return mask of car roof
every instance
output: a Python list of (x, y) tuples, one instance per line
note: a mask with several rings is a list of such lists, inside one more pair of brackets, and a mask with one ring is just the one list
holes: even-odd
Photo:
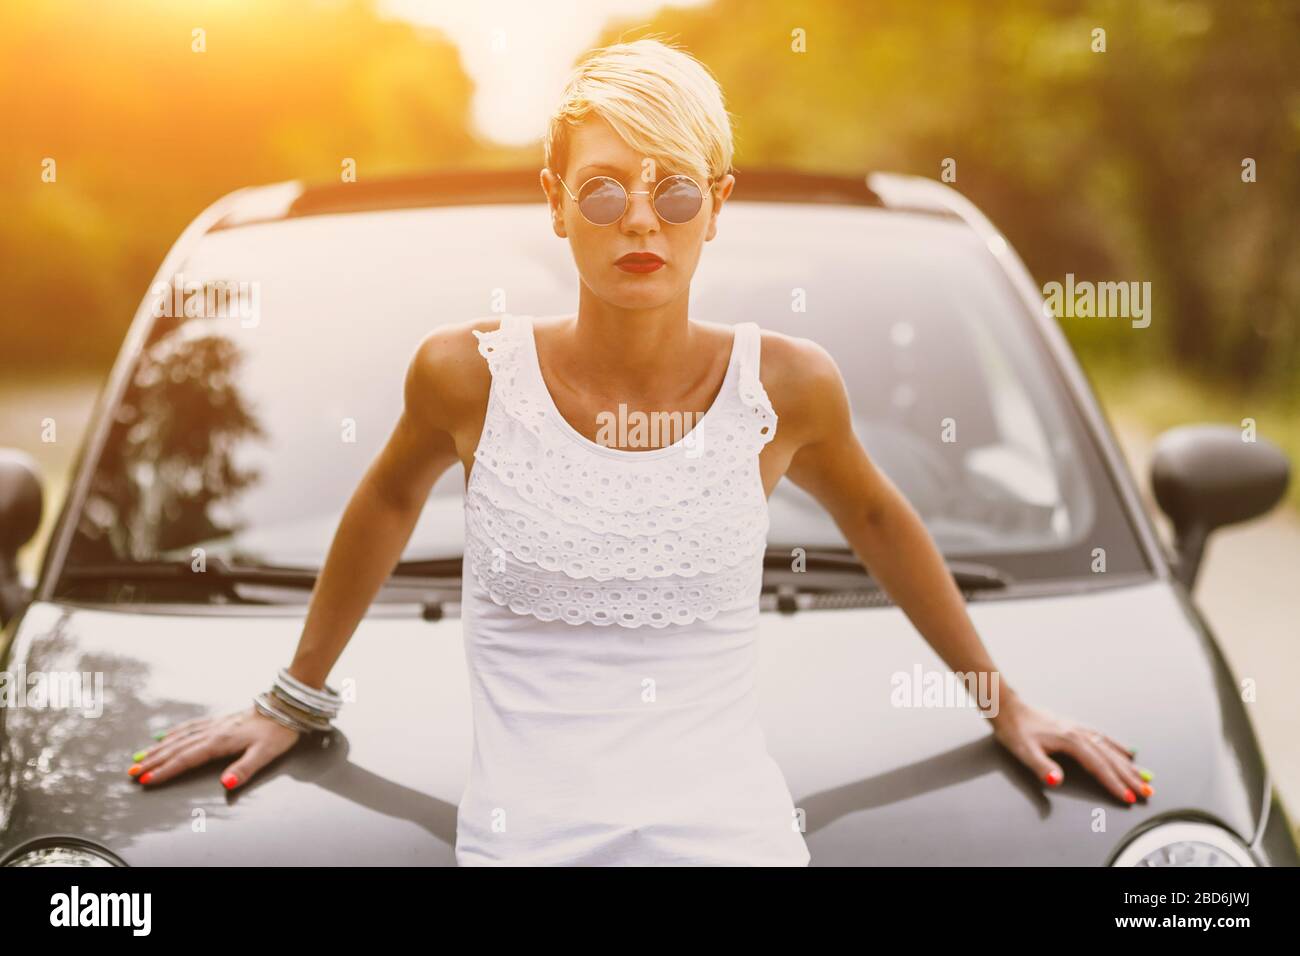
[[(496, 170), (451, 170), (364, 179), (348, 183), (307, 184), (297, 181), (249, 188), (228, 196), (219, 219), (210, 226), (211, 230), (308, 216), (440, 206), (544, 203), (537, 167)], [(736, 185), (728, 202), (776, 202), (890, 208), (868, 184), (866, 177), (804, 172), (777, 168), (736, 170)], [(907, 210), (952, 219), (960, 218), (949, 210), (934, 208), (912, 209)]]

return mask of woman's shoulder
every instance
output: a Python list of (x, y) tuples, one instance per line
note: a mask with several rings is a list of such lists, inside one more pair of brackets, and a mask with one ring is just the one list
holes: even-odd
[(835, 360), (827, 350), (814, 340), (759, 326), (757, 330), (760, 346), (762, 376), (765, 386), (770, 382), (798, 381), (830, 374), (836, 365)]
[(504, 316), (496, 314), (441, 325), (427, 332), (416, 346), (407, 370), (405, 390), (408, 402), (422, 406), (442, 408), (453, 418), (459, 411), (470, 412), (485, 404), (491, 381), (490, 367), (483, 354), (484, 342), (490, 343), (502, 329)]
[(472, 359), (480, 350), (482, 336), (495, 334), (504, 328), (506, 316), (498, 315), (480, 317), (441, 325), (427, 332), (416, 346), (412, 364), (420, 366), (429, 372), (452, 373), (467, 364), (473, 365)]
[(817, 409), (838, 401), (844, 390), (842, 375), (834, 358), (827, 349), (812, 339), (760, 327), (760, 381), (774, 406), (793, 428), (796, 419), (816, 413)]

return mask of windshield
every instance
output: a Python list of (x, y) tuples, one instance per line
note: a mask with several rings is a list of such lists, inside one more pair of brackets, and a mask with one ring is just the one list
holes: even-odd
[[(319, 568), (349, 496), (389, 435), (400, 413), (405, 370), (416, 345), (433, 326), (502, 310), (539, 315), (573, 311), (577, 279), (566, 242), (553, 237), (542, 205), (495, 205), (312, 216), (214, 231), (196, 246), (175, 286), (207, 289), (207, 307), (173, 289), (151, 299), (159, 316), (142, 350), (76, 520), (66, 566), (189, 559), (195, 547), (228, 563)], [(1085, 577), (1095, 571), (1096, 548), (1104, 549), (1108, 571), (1145, 567), (1113, 491), (1009, 283), (966, 226), (940, 218), (852, 207), (738, 202), (727, 206), (716, 241), (707, 243), (692, 288), (692, 316), (713, 321), (745, 321), (819, 342), (836, 358), (849, 388), (856, 431), (871, 456), (918, 511), (947, 557), (982, 560), (1019, 578)], [(402, 558), (408, 561), (458, 557), (463, 545), (463, 470), (456, 466), (438, 480)], [(847, 545), (831, 518), (806, 493), (784, 480), (771, 496), (771, 548), (842, 549)]]

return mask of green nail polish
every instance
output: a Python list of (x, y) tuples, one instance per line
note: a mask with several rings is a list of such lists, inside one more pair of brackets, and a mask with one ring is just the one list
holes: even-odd
[(160, 740), (164, 738), (166, 734), (166, 731), (158, 731), (152, 735), (154, 740)]
[(1135, 758), (1138, 752), (1136, 748), (1129, 748), (1128, 752), (1131, 758)]
[(1148, 770), (1144, 769), (1139, 769), (1139, 775), (1144, 781), (1149, 782), (1152, 780), (1154, 775)]
[(140, 750), (132, 755), (132, 759), (134, 762), (138, 762), (144, 759), (147, 755), (147, 750)]

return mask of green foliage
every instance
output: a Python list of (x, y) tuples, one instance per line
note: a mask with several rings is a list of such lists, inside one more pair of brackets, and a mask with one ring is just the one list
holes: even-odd
[[(111, 360), (137, 304), (170, 244), (193, 216), (225, 192), (251, 184), (296, 179), (337, 182), (344, 157), (355, 159), (359, 176), (489, 161), (495, 153), (468, 133), (472, 86), (451, 43), (401, 22), (380, 20), (364, 2), (307, 3), (276, 0), (230, 0), (197, 8), (163, 2), (93, 5), (75, 0), (0, 5), (0, 116), (4, 117), (6, 147), (0, 165), (4, 213), (0, 218), (0, 286), (6, 291), (4, 320), (6, 367), (82, 364), (102, 368)], [(42, 162), (55, 159), (57, 182), (42, 182)], [(202, 27), (207, 50), (194, 53), (191, 31)]]
[[(612, 24), (598, 42), (633, 39), (645, 32), (666, 33), (706, 63), (719, 79), (736, 122), (738, 177), (749, 167), (777, 164), (856, 174), (880, 168), (938, 179), (944, 158), (957, 160), (956, 187), (985, 211), (1015, 245), (1041, 285), (1071, 272), (1082, 281), (1151, 281), (1154, 309), (1151, 327), (1064, 318), (1065, 331), (1082, 352), (1143, 363), (1172, 360), (1206, 378), (1296, 391), (1300, 377), (1300, 5), (1260, 0), (1216, 3), (1209, 0), (1084, 0), (1048, 3), (882, 0), (841, 4), (784, 0), (720, 0), (701, 10), (664, 9), (654, 20)], [(1259, 181), (1242, 182), (1242, 161), (1255, 159)], [(1105, 29), (1106, 52), (1093, 52), (1093, 29)], [(794, 52), (794, 31), (803, 31), (807, 52)]]
[[(1064, 278), (1152, 282), (1153, 318), (1149, 329), (1085, 319), (1061, 320), (1083, 355), (1142, 364), (1169, 361), (1211, 380), (1295, 392), (1300, 368), (1300, 5), (1266, 0), (1057, 0), (1053, 2), (719, 0), (705, 8), (663, 8), (653, 20), (612, 24), (600, 42), (663, 31), (683, 43), (719, 76), (736, 122), (738, 170), (771, 164), (856, 174), (883, 168), (937, 178), (945, 157), (957, 161), (957, 186), (1006, 232), (1040, 283)], [(243, 185), (288, 179), (335, 180), (343, 157), (354, 158), (362, 177), (403, 170), (540, 161), (540, 151), (493, 148), (469, 132), (470, 85), (454, 47), (437, 34), (377, 16), (368, 0), (230, 0), (195, 8), (154, 0), (100, 7), (75, 0), (0, 5), (0, 108), (7, 145), (0, 159), (0, 280), (6, 293), (6, 356), (14, 363), (106, 363), (164, 250), (193, 215), (219, 195)], [(39, 179), (45, 156), (58, 161), (57, 186)], [(206, 29), (207, 52), (191, 52), (191, 30)], [(1242, 161), (1255, 160), (1259, 181), (1242, 183)], [(1106, 30), (1106, 52), (1092, 50), (1096, 28)], [(795, 30), (806, 36), (806, 53), (791, 49)]]

